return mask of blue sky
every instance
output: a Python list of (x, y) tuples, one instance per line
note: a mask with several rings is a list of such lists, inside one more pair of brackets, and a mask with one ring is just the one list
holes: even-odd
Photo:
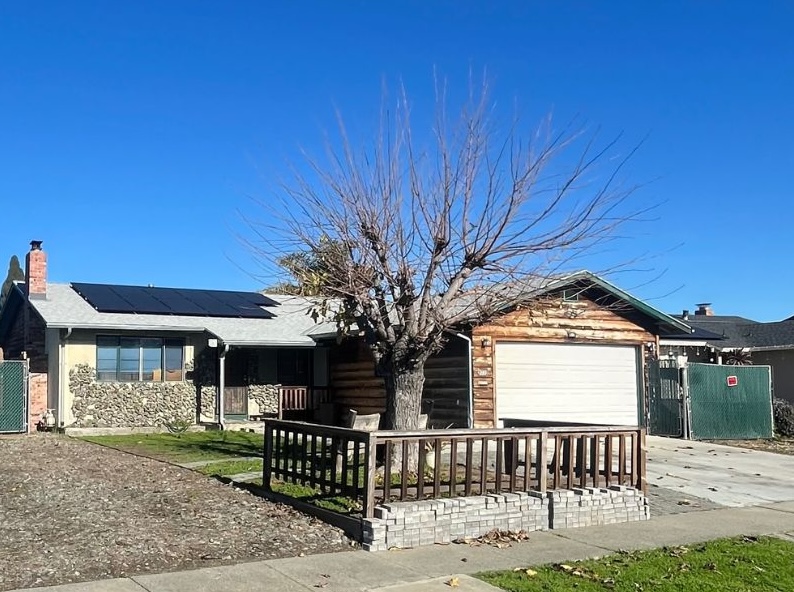
[(432, 74), (435, 67), (454, 85), (466, 86), (468, 71), (487, 69), (498, 102), (517, 101), (525, 118), (538, 119), (551, 109), (559, 122), (579, 114), (609, 134), (624, 133), (628, 144), (649, 136), (629, 168), (631, 181), (649, 182), (635, 197), (639, 203), (662, 203), (655, 222), (643, 225), (624, 247), (628, 253), (653, 253), (643, 272), (616, 278), (619, 284), (668, 312), (693, 307), (696, 302), (712, 301), (717, 312), (773, 321), (794, 314), (794, 281), (791, 274), (794, 155), (794, 4), (785, 1), (749, 2), (228, 2), (197, 1), (55, 2), (18, 0), (0, 3), (0, 199), (5, 220), (0, 237), (0, 265), (13, 253), (23, 256), (31, 239), (42, 239), (49, 254), (51, 281), (85, 281), (240, 289), (259, 289), (255, 265), (234, 235), (245, 230), (234, 212), (240, 208), (255, 216), (248, 196), (267, 198), (270, 182), (298, 157), (298, 147), (316, 147), (333, 121), (334, 105), (363, 128), (378, 108), (382, 81), (402, 79), (418, 108), (432, 108)]

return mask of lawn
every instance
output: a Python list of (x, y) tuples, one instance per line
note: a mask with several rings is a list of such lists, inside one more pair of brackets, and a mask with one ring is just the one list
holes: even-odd
[(202, 431), (177, 434), (164, 433), (103, 436), (86, 436), (82, 440), (136, 454), (170, 462), (188, 462), (238, 457), (263, 456), (264, 435), (247, 432), (235, 431)]
[(775, 538), (739, 537), (683, 547), (665, 548), (646, 552), (620, 553), (597, 560), (559, 564), (501, 572), (488, 572), (477, 575), (480, 579), (510, 592), (550, 592), (575, 590), (579, 592), (640, 592), (644, 591), (665, 592), (695, 591), (700, 592), (781, 592), (794, 590), (794, 544)]
[(200, 473), (210, 476), (228, 477), (234, 475), (245, 473), (257, 472), (261, 474), (263, 470), (263, 460), (228, 460), (230, 461), (215, 462), (196, 469)]
[(361, 506), (355, 500), (345, 496), (331, 496), (307, 486), (273, 480), (271, 483), (271, 488), (274, 492), (297, 499), (340, 514), (352, 514), (361, 511)]

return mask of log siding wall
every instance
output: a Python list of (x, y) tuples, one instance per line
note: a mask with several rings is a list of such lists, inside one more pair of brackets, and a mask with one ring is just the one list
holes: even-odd
[[(578, 301), (568, 302), (559, 297), (534, 303), (531, 307), (511, 312), (489, 323), (473, 328), (474, 428), (489, 428), (495, 426), (494, 355), (496, 343), (500, 341), (517, 341), (555, 343), (577, 343), (627, 345), (641, 346), (653, 342), (658, 348), (658, 338), (646, 328), (631, 319), (627, 312), (600, 305), (590, 300), (582, 298)], [(641, 394), (645, 391), (644, 372), (640, 372)], [(645, 347), (640, 347), (641, 356), (640, 363), (645, 367)]]
[[(431, 424), (441, 427), (466, 427), (468, 418), (468, 356), (467, 345), (461, 339), (459, 344), (451, 340), (444, 351), (428, 360), (425, 367), (425, 384), (423, 394), (423, 411), (429, 413)], [(385, 391), (383, 379), (376, 375), (375, 366), (370, 350), (362, 340), (349, 340), (331, 350), (330, 367), (330, 377), (333, 402), (341, 408), (355, 409), (359, 414), (381, 413), (385, 412)]]

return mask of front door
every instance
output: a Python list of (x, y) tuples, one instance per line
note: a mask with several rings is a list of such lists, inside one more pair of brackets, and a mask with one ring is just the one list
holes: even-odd
[(228, 353), (225, 363), (224, 413), (225, 418), (231, 420), (246, 420), (248, 416), (248, 395), (247, 380), (250, 352), (244, 349), (233, 349)]
[(248, 418), (248, 395), (246, 386), (227, 386), (224, 390), (224, 415), (226, 419), (233, 420), (243, 420)]

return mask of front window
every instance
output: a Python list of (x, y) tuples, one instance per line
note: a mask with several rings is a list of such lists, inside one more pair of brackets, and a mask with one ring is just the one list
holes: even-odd
[(127, 382), (148, 381), (182, 381), (184, 376), (184, 340), (169, 338), (140, 338), (109, 336), (97, 336), (97, 379), (101, 381)]
[(277, 368), (278, 376), (278, 382), (283, 385), (296, 386), (305, 386), (310, 384), (311, 372), (311, 351), (307, 349), (287, 349), (278, 351), (278, 364)]

